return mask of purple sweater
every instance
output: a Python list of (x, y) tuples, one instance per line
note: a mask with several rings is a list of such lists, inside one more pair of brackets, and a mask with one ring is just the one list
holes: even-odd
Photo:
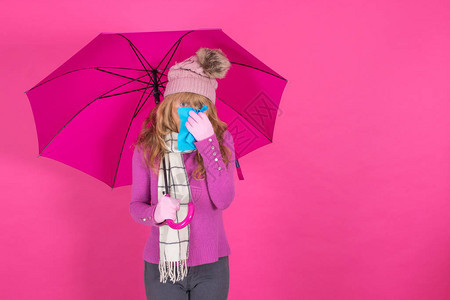
[[(222, 211), (229, 207), (235, 196), (234, 174), (235, 170), (235, 158), (233, 137), (227, 129), (224, 134), (224, 144), (232, 151), (232, 158), (227, 169), (222, 158), (217, 138), (215, 134), (203, 140), (194, 142), (195, 146), (202, 156), (206, 171), (206, 180), (196, 181), (191, 173), (198, 167), (194, 157), (197, 151), (182, 154), (188, 176), (191, 192), (192, 200), (195, 206), (195, 213), (190, 223), (189, 254), (187, 261), (187, 266), (193, 266), (215, 262), (221, 257), (229, 255), (231, 251), (225, 233), (222, 215)], [(136, 147), (133, 154), (132, 163), (132, 191), (130, 207), (130, 213), (133, 219), (141, 224), (151, 226), (151, 230), (143, 252), (143, 259), (151, 263), (159, 264), (159, 227), (164, 226), (154, 222), (154, 214), (157, 202), (157, 191), (158, 177), (151, 169), (146, 167), (142, 154)]]

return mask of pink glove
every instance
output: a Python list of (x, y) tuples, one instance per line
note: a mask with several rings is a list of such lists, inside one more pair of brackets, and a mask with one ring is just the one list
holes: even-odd
[(188, 130), (194, 137), (198, 142), (209, 137), (215, 133), (212, 125), (207, 115), (203, 112), (195, 113), (195, 111), (190, 111), (189, 114), (188, 121), (184, 124)]
[(159, 198), (159, 200), (157, 206), (155, 210), (154, 217), (155, 222), (160, 223), (164, 222), (167, 219), (171, 219), (175, 221), (176, 219), (176, 211), (180, 209), (180, 200), (178, 199), (163, 195)]

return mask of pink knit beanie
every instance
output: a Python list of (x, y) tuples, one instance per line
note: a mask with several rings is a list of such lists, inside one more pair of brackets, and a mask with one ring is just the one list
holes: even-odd
[(216, 78), (224, 78), (231, 65), (228, 59), (220, 49), (201, 48), (196, 51), (196, 54), (179, 63), (175, 63), (170, 69), (168, 73), (168, 81), (164, 93), (164, 97), (171, 94), (182, 92), (193, 92), (209, 98), (214, 104), (216, 99), (216, 90), (218, 86)]

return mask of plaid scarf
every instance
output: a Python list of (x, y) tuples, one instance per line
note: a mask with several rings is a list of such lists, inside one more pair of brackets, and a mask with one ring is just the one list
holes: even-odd
[[(187, 269), (186, 260), (189, 254), (189, 236), (190, 224), (179, 230), (170, 228), (166, 223), (164, 226), (159, 227), (160, 237), (159, 236), (160, 256), (159, 268), (160, 274), (160, 282), (166, 282), (169, 275), (172, 282), (182, 280), (187, 274)], [(191, 200), (191, 194), (182, 154), (195, 151), (197, 149), (181, 151), (178, 148), (178, 132), (172, 132), (164, 136), (166, 149), (166, 153), (164, 158), (166, 162), (166, 175), (168, 180), (167, 184), (170, 196), (180, 200), (180, 208), (176, 214), (176, 223), (180, 222), (186, 218), (188, 210), (188, 204)], [(165, 194), (165, 186), (163, 160), (161, 160), (158, 181), (158, 199)]]

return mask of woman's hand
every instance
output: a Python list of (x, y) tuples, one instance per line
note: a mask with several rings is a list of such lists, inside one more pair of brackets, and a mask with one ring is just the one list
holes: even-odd
[(171, 219), (176, 222), (176, 213), (180, 208), (180, 200), (169, 196), (164, 195), (159, 198), (159, 200), (157, 206), (155, 210), (154, 217), (155, 222), (160, 223), (164, 222), (167, 219)]
[(195, 111), (190, 111), (189, 114), (188, 121), (184, 124), (188, 130), (194, 137), (198, 142), (209, 137), (215, 133), (212, 125), (207, 115), (203, 112), (195, 113)]

